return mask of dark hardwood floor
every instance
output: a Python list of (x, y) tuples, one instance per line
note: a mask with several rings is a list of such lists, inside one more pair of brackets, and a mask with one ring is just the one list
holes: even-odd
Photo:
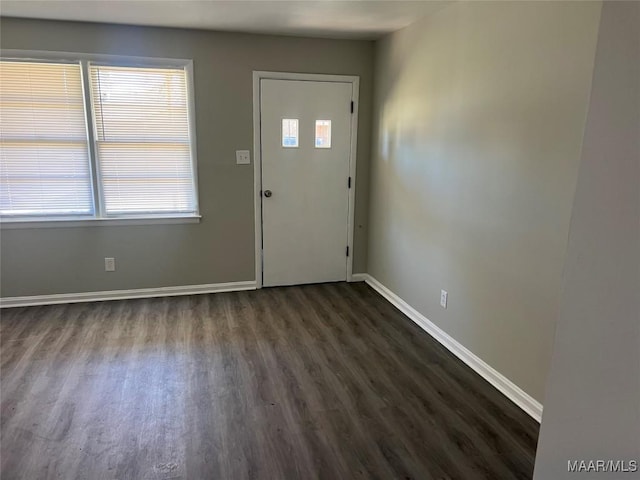
[(539, 425), (366, 285), (338, 283), (219, 294), (8, 309), (1, 311), (1, 480), (58, 478), (69, 479), (423, 479), (531, 479)]

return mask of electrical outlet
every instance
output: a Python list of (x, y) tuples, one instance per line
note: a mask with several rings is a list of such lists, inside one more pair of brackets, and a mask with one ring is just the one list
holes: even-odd
[(115, 271), (116, 269), (115, 262), (115, 258), (111, 257), (105, 257), (104, 262), (105, 260), (105, 271)]
[(440, 302), (441, 308), (442, 306), (445, 310), (447, 308), (448, 296), (448, 292), (444, 290), (441, 290)]

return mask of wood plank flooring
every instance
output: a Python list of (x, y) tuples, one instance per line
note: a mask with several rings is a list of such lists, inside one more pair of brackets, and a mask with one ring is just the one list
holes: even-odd
[(531, 478), (539, 425), (366, 285), (338, 283), (218, 294), (7, 309), (1, 312), (1, 415), (0, 476), (3, 480), (60, 478), (67, 479), (525, 479)]

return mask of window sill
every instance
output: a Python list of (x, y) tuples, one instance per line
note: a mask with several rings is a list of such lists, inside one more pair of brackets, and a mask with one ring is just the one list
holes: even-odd
[(100, 227), (146, 225), (185, 224), (200, 223), (201, 215), (170, 215), (160, 217), (156, 216), (150, 217), (125, 217), (103, 218), (84, 218), (80, 219), (76, 218), (40, 218), (27, 220), (23, 219), (2, 219), (0, 222), (0, 229), (4, 230), (10, 229), (51, 228), (58, 228), (96, 226)]

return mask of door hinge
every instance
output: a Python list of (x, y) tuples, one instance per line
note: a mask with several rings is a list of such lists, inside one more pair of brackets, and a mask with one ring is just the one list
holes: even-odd
[(347, 246), (346, 249), (346, 256), (349, 257), (349, 246)]
[(351, 177), (348, 177), (348, 187), (350, 190), (351, 186)]
[(351, 113), (354, 113), (354, 103), (352, 100), (350, 103), (350, 109)]

